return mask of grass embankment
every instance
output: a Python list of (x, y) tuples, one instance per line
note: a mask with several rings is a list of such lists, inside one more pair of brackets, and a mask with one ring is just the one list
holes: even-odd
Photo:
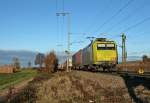
[(0, 74), (0, 91), (9, 87), (12, 85), (18, 84), (19, 83), (23, 81), (31, 78), (36, 76), (37, 75), (37, 71), (35, 70), (29, 69), (25, 69), (27, 70), (22, 70), (19, 72), (14, 73), (10, 74)]
[(29, 84), (22, 94), (19, 95), (19, 97), (14, 99), (15, 102), (18, 103), (21, 101), (23, 102), (21, 103), (28, 102), (47, 103), (95, 103), (107, 103), (111, 101), (115, 98), (114, 95), (115, 95), (118, 100), (119, 101), (115, 103), (124, 103), (121, 101), (126, 101), (126, 103), (129, 103), (130, 99), (128, 92), (124, 84), (124, 81), (119, 77), (101, 74), (86, 72), (73, 71), (69, 73), (63, 72), (59, 72), (54, 74), (48, 75), (42, 75), (37, 77), (31, 82)]
[[(135, 79), (129, 78), (125, 78), (117, 76), (105, 74), (80, 71), (73, 71), (68, 73), (64, 72), (59, 72), (51, 74), (45, 73), (39, 73), (28, 85), (19, 95), (12, 99), (12, 103), (28, 103), (26, 102), (32, 103), (36, 102), (37, 103), (136, 103), (136, 101), (138, 101), (137, 103), (150, 103), (150, 94), (150, 90), (147, 88), (150, 86), (146, 86), (145, 83), (150, 83), (148, 82), (142, 82), (142, 80), (139, 84), (139, 80), (135, 81)], [(139, 102), (142, 101), (144, 102)]]

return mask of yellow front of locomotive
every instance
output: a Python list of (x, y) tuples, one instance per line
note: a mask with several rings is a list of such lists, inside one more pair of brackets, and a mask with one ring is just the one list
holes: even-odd
[(115, 66), (118, 62), (118, 57), (117, 46), (115, 42), (113, 41), (96, 41), (98, 40), (94, 41), (93, 46), (93, 64), (102, 66), (106, 67), (110, 67)]

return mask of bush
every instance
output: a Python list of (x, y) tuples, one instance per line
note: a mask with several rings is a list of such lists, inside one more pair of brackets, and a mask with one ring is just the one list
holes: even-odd
[(56, 55), (54, 51), (52, 51), (46, 55), (44, 63), (45, 63), (46, 70), (50, 73), (52, 72), (56, 72), (58, 68), (58, 60)]
[(146, 62), (148, 58), (148, 56), (147, 55), (143, 55), (142, 60), (143, 58), (143, 62)]
[(19, 72), (21, 67), (19, 58), (15, 57), (13, 59), (13, 72)]
[(44, 61), (45, 55), (41, 53), (38, 53), (36, 56), (35, 61), (35, 65), (39, 65), (40, 68), (42, 68)]

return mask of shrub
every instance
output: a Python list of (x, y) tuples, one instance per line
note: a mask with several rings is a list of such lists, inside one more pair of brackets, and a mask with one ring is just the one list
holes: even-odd
[(56, 72), (58, 67), (58, 60), (56, 55), (54, 51), (51, 51), (51, 52), (47, 54), (44, 61), (46, 69), (49, 73), (54, 72)]
[(146, 62), (148, 58), (148, 56), (147, 55), (143, 55), (142, 60), (143, 58), (143, 62)]
[(20, 71), (21, 65), (20, 67), (20, 62), (19, 58), (15, 57), (13, 59), (13, 68), (14, 66), (13, 71), (16, 72)]

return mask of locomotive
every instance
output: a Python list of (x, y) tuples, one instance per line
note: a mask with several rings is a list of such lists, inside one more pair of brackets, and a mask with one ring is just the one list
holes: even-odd
[(92, 41), (89, 45), (82, 49), (81, 49), (76, 53), (72, 56), (72, 63), (73, 69), (79, 69), (90, 70), (94, 71), (92, 70), (97, 70), (102, 69), (103, 71), (107, 70), (109, 71), (113, 70), (116, 66), (118, 62), (118, 55), (117, 46), (116, 42), (111, 40), (107, 40), (106, 38), (96, 38), (96, 39)]

